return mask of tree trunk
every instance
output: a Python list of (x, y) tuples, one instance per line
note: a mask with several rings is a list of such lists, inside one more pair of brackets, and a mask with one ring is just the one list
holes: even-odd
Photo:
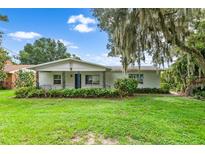
[(203, 85), (205, 85), (205, 78), (199, 78), (201, 79), (197, 79), (191, 82), (188, 86), (185, 91), (185, 96), (192, 96), (193, 94), (193, 90), (202, 86)]

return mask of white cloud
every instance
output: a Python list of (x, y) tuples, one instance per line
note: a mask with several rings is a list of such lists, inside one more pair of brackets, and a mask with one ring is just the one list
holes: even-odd
[[(120, 66), (122, 65), (120, 61), (120, 58), (118, 57), (110, 57), (106, 56), (109, 54), (106, 52), (103, 53), (98, 55), (94, 54), (90, 54), (88, 53), (82, 56), (80, 54), (80, 57), (84, 60), (94, 63), (103, 65), (108, 66)], [(151, 62), (152, 60), (150, 56), (146, 55), (146, 61), (141, 63), (142, 66), (151, 66), (152, 64)], [(136, 64), (135, 62), (135, 66), (138, 66), (137, 62)]]
[(85, 17), (85, 16), (81, 14), (76, 16), (72, 16), (68, 19), (67, 23), (70, 24), (75, 24), (75, 25), (73, 29), (74, 30), (75, 30), (82, 33), (87, 33), (95, 30), (95, 27), (91, 26), (93, 27), (90, 27), (90, 24), (96, 24), (96, 21), (93, 19), (89, 17)]
[(70, 45), (69, 48), (76, 49), (80, 48), (79, 47), (75, 45)]
[(20, 31), (16, 31), (18, 32), (10, 33), (7, 35), (16, 40), (26, 40), (33, 39), (39, 37), (43, 36), (42, 35), (38, 33), (34, 32), (28, 32)]
[[(80, 48), (79, 47), (75, 45), (74, 44), (74, 43), (68, 41), (63, 39), (58, 39), (59, 41), (63, 43), (63, 44), (69, 48), (76, 49)], [(57, 40), (56, 39), (56, 41), (57, 41)]]
[(75, 30), (81, 32), (90, 32), (96, 30), (92, 27), (88, 27), (88, 25), (84, 24), (79, 24), (75, 26), (74, 29)]
[(93, 19), (88, 17), (84, 17), (84, 15), (80, 14), (81, 15), (73, 16), (72, 16), (69, 18), (67, 23), (69, 24), (78, 22), (84, 24), (94, 24), (97, 22)]
[(83, 56), (80, 56), (80, 58), (82, 58), (84, 60), (94, 63), (103, 65), (108, 66), (119, 66), (121, 65), (120, 60), (120, 58), (118, 57), (109, 57), (108, 58), (107, 53), (103, 53), (99, 55), (87, 54)]

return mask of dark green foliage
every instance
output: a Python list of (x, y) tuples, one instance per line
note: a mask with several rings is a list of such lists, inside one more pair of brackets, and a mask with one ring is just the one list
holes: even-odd
[(133, 92), (132, 93), (128, 93), (124, 92), (123, 95), (119, 90), (113, 89), (95, 88), (91, 88), (73, 89), (52, 89), (48, 90), (42, 89), (38, 89), (34, 87), (21, 87), (23, 88), (18, 88), (15, 92), (17, 98), (30, 98), (34, 97), (39, 98), (96, 98), (100, 97), (109, 98), (121, 96), (133, 95), (135, 93), (145, 93), (150, 94), (148, 93), (159, 94), (168, 94), (169, 92), (169, 91), (164, 89), (150, 88), (137, 88), (134, 90), (129, 90)]
[(48, 90), (42, 89), (38, 89), (31, 87), (24, 87), (16, 90), (15, 93), (17, 98), (26, 98), (37, 97), (48, 98), (46, 97), (53, 98), (63, 98), (61, 97), (68, 98), (92, 98), (103, 97), (107, 98), (111, 97), (115, 97), (119, 96), (118, 90), (113, 89), (95, 88), (69, 89), (54, 89)]
[(8, 60), (9, 59), (8, 54), (3, 48), (0, 48), (0, 81), (3, 81), (6, 77), (6, 73), (4, 71), (4, 65), (7, 59)]
[(5, 90), (7, 88), (3, 87), (1, 80), (0, 83), (0, 90)]
[(8, 20), (8, 16), (2, 15), (0, 13), (0, 21), (4, 21), (7, 22)]
[(134, 79), (126, 78), (122, 79), (117, 79), (114, 84), (114, 87), (118, 90), (119, 90), (121, 96), (129, 96), (127, 95), (132, 96), (134, 94), (138, 86), (138, 81)]
[(168, 83), (160, 83), (160, 88), (163, 89), (164, 89), (169, 91), (171, 87), (170, 86)]
[(192, 67), (186, 67), (188, 66), (187, 55), (185, 55), (177, 59), (175, 63), (171, 65), (168, 69), (161, 73), (161, 88), (169, 88), (171, 90), (179, 92), (184, 92), (190, 80), (191, 75), (188, 73), (192, 71), (188, 71), (187, 68), (191, 69), (190, 68)]
[(136, 93), (152, 94), (169, 94), (169, 90), (167, 89), (152, 88), (137, 88), (135, 92)]
[[(175, 63), (171, 65), (168, 69), (161, 73), (161, 87), (164, 88), (169, 88), (172, 90), (177, 91), (183, 93), (185, 93), (187, 88), (191, 85), (192, 87), (192, 82), (201, 79), (199, 78), (203, 79), (205, 75), (204, 74), (201, 68), (197, 62), (196, 59), (193, 54), (189, 54), (181, 53), (181, 49), (178, 55), (178, 59), (175, 62)], [(187, 43), (190, 48), (196, 48), (200, 53), (203, 58), (203, 61), (205, 61), (205, 40), (205, 22), (199, 22), (201, 23), (195, 25), (196, 31), (197, 32), (193, 34), (187, 39)], [(202, 81), (201, 85), (205, 85)]]
[[(57, 90), (59, 89), (50, 89), (52, 90), (43, 91), (45, 92), (41, 91), (41, 92), (46, 94), (43, 95), (46, 97), (55, 97), (53, 98), (58, 97), (63, 97), (67, 95), (65, 94), (64, 92), (63, 94), (64, 90), (63, 89)], [(35, 92), (33, 96), (33, 97), (37, 97), (39, 96), (35, 96)], [(72, 97), (72, 95), (68, 95), (67, 96), (68, 98), (69, 96)], [(39, 91), (38, 89), (37, 91)]]
[[(0, 21), (5, 22), (9, 21), (8, 20), (8, 17), (4, 15), (1, 15), (0, 13)], [(0, 47), (3, 47), (1, 46), (2, 44), (2, 40), (4, 32), (0, 31)]]
[[(7, 77), (5, 72), (3, 71), (4, 67), (5, 61), (9, 59), (8, 53), (2, 48), (2, 41), (3, 33), (4, 32), (0, 31), (0, 81), (2, 81)], [(6, 22), (8, 21), (8, 17), (4, 15), (1, 15), (0, 13), (0, 21)]]
[(205, 91), (199, 91), (194, 94), (194, 98), (199, 99), (205, 99)]
[(15, 94), (17, 98), (26, 98), (30, 95), (28, 94), (31, 93), (36, 90), (35, 89), (34, 87), (21, 87), (23, 88), (18, 88), (15, 92)]
[(17, 74), (16, 86), (17, 88), (24, 87), (31, 87), (35, 85), (35, 76), (33, 72), (24, 71), (20, 70)]
[(199, 99), (205, 99), (205, 88), (198, 88), (193, 91), (194, 98)]
[(41, 38), (37, 40), (32, 44), (27, 43), (22, 51), (20, 51), (20, 55), (19, 59), (22, 65), (23, 64), (39, 64), (56, 60), (72, 57), (77, 59), (81, 59), (75, 55), (71, 55), (71, 54), (67, 52), (67, 49), (65, 45), (61, 42), (59, 40), (57, 41), (53, 39), (47, 38)]

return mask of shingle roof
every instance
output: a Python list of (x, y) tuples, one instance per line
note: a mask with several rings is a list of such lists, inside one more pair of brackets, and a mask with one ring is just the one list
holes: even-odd
[[(147, 71), (156, 71), (157, 69), (157, 67), (151, 66), (142, 66), (141, 65), (140, 70)], [(122, 71), (122, 66), (109, 66), (112, 70), (113, 71)], [(139, 67), (137, 66), (129, 66), (128, 69), (128, 71), (134, 71), (139, 70)], [(160, 69), (158, 68), (158, 70), (162, 70)]]
[(4, 71), (7, 73), (12, 73), (21, 69), (30, 67), (33, 65), (16, 65), (6, 64), (4, 67)]

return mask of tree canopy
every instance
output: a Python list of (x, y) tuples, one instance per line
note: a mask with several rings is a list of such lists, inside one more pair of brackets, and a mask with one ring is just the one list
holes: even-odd
[[(167, 86), (177, 91), (179, 91), (186, 94), (186, 95), (190, 95), (193, 93), (193, 89), (201, 87), (203, 88), (205, 85), (205, 75), (202, 71), (201, 67), (198, 64), (193, 54), (181, 53), (177, 53), (179, 54), (178, 58), (174, 64), (162, 74), (161, 82), (169, 85)], [(186, 42), (188, 47), (194, 48), (198, 50), (204, 58), (205, 61), (205, 21), (203, 21), (195, 25), (195, 33), (189, 36)]]
[(67, 50), (66, 46), (61, 42), (59, 40), (57, 41), (53, 39), (47, 38), (41, 38), (37, 40), (32, 44), (29, 43), (25, 45), (23, 50), (20, 51), (19, 59), (21, 64), (38, 64), (52, 61), (71, 57), (79, 59), (80, 58), (75, 55), (71, 55)]
[[(3, 32), (0, 32), (0, 81), (3, 81), (6, 77), (6, 73), (2, 70), (4, 70), (4, 65), (6, 61), (8, 58), (8, 54), (2, 47), (2, 40)], [(8, 21), (8, 17), (3, 15), (0, 15), (0, 21), (4, 21), (4, 22)]]
[(127, 66), (136, 62), (140, 65), (146, 58), (145, 54), (151, 55), (153, 64), (157, 66), (162, 66), (166, 61), (167, 63), (172, 62), (173, 53), (172, 49), (179, 48), (181, 52), (185, 53), (190, 54), (194, 57), (199, 67), (205, 72), (205, 64), (204, 57), (201, 53), (196, 47), (192, 46), (188, 46), (186, 41), (188, 37), (195, 32), (195, 25), (201, 22), (204, 18), (204, 9), (177, 9), (179, 8), (167, 9), (157, 8), (153, 9), (135, 8), (133, 9), (94, 9), (93, 12), (94, 16), (98, 19), (100, 28), (108, 33), (109, 38), (109, 42), (107, 46), (111, 51), (109, 55), (114, 56), (120, 56), (123, 67), (126, 72)]
[(9, 59), (8, 54), (3, 48), (0, 48), (0, 81), (3, 81), (6, 77), (6, 73), (4, 71), (4, 65), (7, 59), (8, 60)]
[[(0, 21), (7, 22), (8, 21), (8, 17), (4, 15), (1, 15), (0, 13)], [(3, 33), (4, 32), (0, 31), (0, 47), (2, 45), (2, 41)]]

